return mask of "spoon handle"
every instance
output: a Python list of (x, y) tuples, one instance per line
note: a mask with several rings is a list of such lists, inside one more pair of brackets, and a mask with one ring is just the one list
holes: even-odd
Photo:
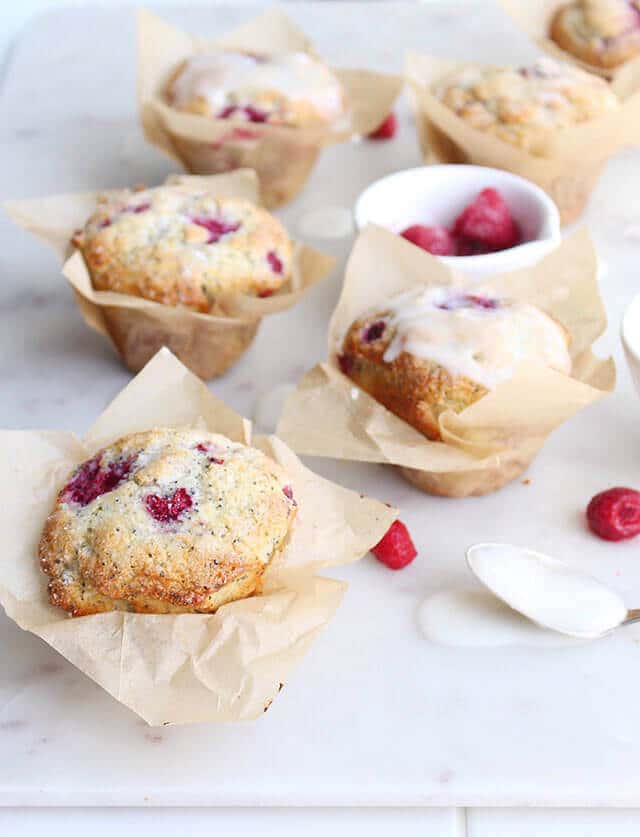
[(640, 609), (629, 609), (627, 613), (626, 617), (622, 624), (627, 625), (640, 621)]

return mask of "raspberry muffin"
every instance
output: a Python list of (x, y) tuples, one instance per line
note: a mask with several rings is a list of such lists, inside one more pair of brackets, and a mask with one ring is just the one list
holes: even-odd
[(315, 127), (334, 122), (344, 111), (343, 93), (339, 81), (325, 65), (305, 53), (297, 52), (276, 56), (220, 51), (197, 54), (185, 62), (177, 71), (167, 90), (168, 102), (177, 109), (219, 119), (294, 127)]
[(157, 429), (125, 436), (78, 467), (61, 490), (43, 531), (39, 549), (41, 567), (49, 577), (49, 601), (76, 616), (116, 610), (150, 613), (211, 613), (225, 603), (258, 593), (263, 572), (285, 547), (296, 515), (296, 502), (287, 476), (279, 466), (256, 449), (232, 442), (222, 435), (192, 430)]
[(216, 198), (205, 192), (199, 193), (187, 192), (171, 185), (148, 189), (115, 191), (103, 196), (83, 229), (74, 235), (72, 242), (83, 254), (96, 289), (138, 296), (169, 306), (180, 306), (204, 313), (224, 313), (224, 296), (242, 294), (265, 297), (277, 292), (291, 277), (292, 243), (280, 222), (266, 211), (245, 200), (233, 198)]
[(567, 333), (561, 326), (541, 310), (531, 305), (492, 297), (484, 294), (459, 292), (441, 287), (404, 293), (391, 300), (385, 308), (355, 321), (348, 330), (338, 359), (343, 372), (390, 411), (406, 421), (431, 440), (440, 440), (439, 417), (445, 411), (461, 412), (511, 376), (521, 361), (533, 360), (566, 374), (571, 370)]
[(550, 29), (550, 37), (564, 50), (588, 64), (605, 69), (612, 69), (617, 67), (640, 53), (640, 0), (577, 0), (560, 7), (552, 18)]
[(548, 58), (541, 58), (532, 67), (519, 69), (488, 66), (473, 66), (457, 71), (435, 85), (434, 94), (444, 104), (475, 129), (491, 133), (506, 142), (533, 154), (540, 154), (549, 135), (570, 127), (599, 117), (620, 107), (619, 100), (603, 79), (573, 67), (559, 63)]

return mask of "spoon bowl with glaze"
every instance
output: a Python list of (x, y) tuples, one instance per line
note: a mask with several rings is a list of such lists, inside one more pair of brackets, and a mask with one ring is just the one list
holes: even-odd
[(591, 576), (557, 559), (530, 549), (509, 544), (491, 543), (478, 543), (467, 549), (466, 558), (470, 570), (487, 589), (511, 608), (540, 626), (578, 639), (594, 639), (604, 636), (620, 626), (640, 621), (640, 609), (628, 610), (619, 595)]

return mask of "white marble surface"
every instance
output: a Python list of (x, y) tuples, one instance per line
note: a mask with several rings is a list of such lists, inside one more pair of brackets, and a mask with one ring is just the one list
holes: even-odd
[[(618, 391), (556, 432), (530, 473), (531, 485), (517, 483), (493, 497), (455, 501), (426, 498), (385, 468), (317, 460), (314, 466), (325, 475), (401, 506), (421, 554), (409, 569), (394, 575), (370, 558), (343, 572), (352, 585), (336, 618), (263, 720), (251, 724), (151, 730), (35, 638), (0, 616), (0, 743), (0, 803), (7, 805), (600, 805), (637, 805), (640, 799), (638, 688), (640, 684), (640, 629), (632, 628), (601, 642), (568, 648), (442, 649), (422, 641), (414, 619), (420, 600), (431, 591), (466, 582), (462, 550), (470, 541), (500, 539), (525, 542), (583, 566), (618, 589), (632, 607), (640, 602), (640, 573), (635, 542), (613, 546), (595, 540), (584, 529), (581, 513), (590, 496), (607, 485), (637, 482), (638, 404), (622, 359), (617, 333), (622, 308), (636, 292), (640, 199), (635, 195), (640, 154), (630, 151), (611, 162), (585, 216), (609, 269), (602, 287), (612, 324), (601, 351), (613, 351), (621, 365)], [(125, 9), (69, 9), (38, 19), (17, 47), (1, 97), (2, 196), (17, 197), (162, 179), (170, 169), (166, 161), (143, 144), (133, 114), (133, 14)], [(105, 342), (83, 325), (51, 253), (1, 218), (0, 237), (3, 282), (0, 286), (0, 426), (84, 429), (129, 378)], [(290, 11), (315, 37), (322, 52), (336, 61), (399, 69), (404, 46), (507, 62), (530, 57), (532, 47), (494, 10), (459, 13), (456, 7), (370, 6), (364, 27), (361, 7), (298, 4)], [(326, 322), (339, 290), (339, 270), (297, 309), (270, 319), (243, 360), (211, 389), (248, 414), (259, 392), (296, 377), (323, 354)], [(371, 178), (418, 163), (417, 146), (408, 114), (402, 109), (400, 137), (391, 143), (348, 145), (327, 151), (304, 194), (281, 214), (293, 231), (303, 212), (328, 205), (348, 206)], [(171, 19), (212, 34), (247, 15), (247, 7), (176, 10)], [(343, 260), (351, 242), (347, 238), (327, 244)]]

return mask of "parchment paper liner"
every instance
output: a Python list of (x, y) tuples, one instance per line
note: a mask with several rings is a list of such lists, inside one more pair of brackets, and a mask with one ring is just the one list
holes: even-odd
[[(94, 209), (98, 192), (56, 196), (8, 203), (5, 208), (14, 221), (51, 245), (62, 259), (69, 256), (62, 271), (73, 288), (76, 301), (87, 324), (109, 338), (129, 369), (138, 372), (162, 346), (167, 346), (198, 376), (207, 380), (223, 374), (249, 346), (255, 336), (261, 317), (293, 307), (313, 284), (328, 275), (335, 263), (332, 258), (304, 245), (295, 244), (293, 274), (290, 284), (272, 297), (262, 299), (243, 295), (230, 296), (224, 303), (229, 316), (215, 316), (161, 304), (127, 294), (94, 290), (85, 260), (79, 251), (73, 251), (69, 242), (74, 231), (83, 225)], [(256, 203), (258, 198), (258, 187), (255, 173), (247, 169), (225, 174), (207, 177), (173, 176), (166, 181), (187, 191), (206, 189), (218, 197), (241, 197)]]
[(640, 55), (632, 58), (615, 68), (605, 68), (585, 62), (561, 47), (549, 37), (550, 25), (555, 12), (562, 6), (567, 5), (571, 0), (517, 0), (498, 0), (499, 4), (510, 16), (519, 27), (544, 51), (556, 59), (573, 64), (588, 72), (599, 75), (609, 80), (614, 79), (622, 81), (626, 75), (637, 76), (640, 71)]
[(299, 453), (397, 465), (413, 483), (429, 493), (450, 496), (480, 495), (496, 489), (518, 476), (529, 464), (551, 431), (580, 409), (592, 403), (615, 385), (615, 368), (612, 360), (600, 361), (591, 353), (591, 345), (606, 327), (606, 315), (598, 293), (596, 254), (586, 230), (577, 232), (535, 266), (492, 278), (474, 289), (538, 305), (565, 326), (571, 336), (572, 374), (571, 378), (536, 363), (521, 364), (513, 377), (459, 414), (448, 411), (440, 417), (441, 442), (432, 442), (385, 408), (341, 373), (335, 360), (349, 325), (366, 311), (383, 310), (389, 297), (418, 286), (465, 284), (436, 258), (385, 229), (370, 224), (358, 237), (348, 262), (342, 294), (331, 321), (329, 332), (329, 359), (306, 374), (286, 402), (276, 433)]
[(263, 595), (227, 604), (214, 614), (154, 615), (115, 612), (72, 619), (48, 603), (45, 575), (39, 570), (36, 553), (42, 526), (57, 493), (73, 466), (123, 434), (160, 426), (195, 426), (224, 434), (236, 441), (251, 443), (251, 425), (219, 400), (166, 349), (162, 350), (116, 398), (80, 442), (71, 432), (7, 431), (0, 433), (0, 471), (3, 477), (2, 513), (8, 536), (0, 557), (0, 600), (10, 619), (43, 639), (118, 700), (153, 725), (210, 721), (232, 721), (255, 718), (264, 712), (341, 601), (347, 584), (315, 574), (319, 567), (355, 561), (380, 539), (397, 515), (396, 510), (315, 476), (277, 437), (258, 437), (252, 442), (287, 469), (300, 508), (290, 542), (278, 564), (267, 570)]
[(409, 52), (406, 61), (406, 74), (422, 152), (426, 163), (470, 163), (507, 170), (531, 180), (545, 190), (558, 205), (562, 222), (566, 224), (576, 219), (583, 210), (609, 157), (628, 145), (637, 143), (640, 132), (640, 64), (637, 73), (628, 72), (620, 75), (612, 86), (621, 101), (621, 106), (615, 112), (563, 130), (550, 133), (545, 142), (539, 145), (540, 155), (534, 155), (483, 131), (474, 129), (436, 98), (431, 91), (432, 85), (449, 74), (470, 65)]
[(344, 89), (350, 108), (338, 124), (312, 129), (294, 128), (252, 123), (240, 123), (181, 112), (167, 104), (164, 94), (168, 81), (180, 63), (195, 53), (213, 46), (252, 52), (277, 54), (294, 51), (303, 52), (316, 56), (310, 41), (279, 7), (273, 7), (244, 25), (212, 41), (190, 35), (170, 25), (146, 10), (140, 10), (138, 17), (138, 97), (140, 118), (146, 139), (192, 173), (209, 174), (241, 167), (253, 168), (259, 175), (262, 201), (265, 206), (273, 208), (292, 200), (304, 185), (320, 151), (324, 146), (344, 141), (353, 135), (365, 135), (376, 129), (391, 110), (402, 84), (400, 77), (363, 70), (333, 69)]

